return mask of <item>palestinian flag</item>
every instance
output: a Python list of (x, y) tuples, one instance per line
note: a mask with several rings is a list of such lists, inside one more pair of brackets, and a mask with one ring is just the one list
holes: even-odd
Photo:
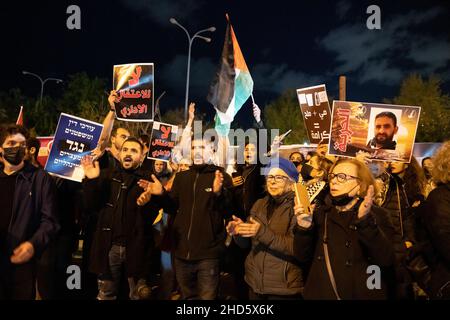
[(227, 21), (227, 26), (221, 62), (214, 79), (211, 84), (209, 93), (207, 99), (214, 107), (217, 113), (216, 118), (216, 123), (215, 127), (219, 134), (223, 135), (227, 135), (232, 121), (237, 113), (253, 92), (253, 81), (245, 61), (229, 19), (228, 15), (226, 15)]

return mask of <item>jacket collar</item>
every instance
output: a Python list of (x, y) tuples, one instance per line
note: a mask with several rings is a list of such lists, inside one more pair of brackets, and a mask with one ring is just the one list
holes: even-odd
[(32, 177), (34, 173), (39, 169), (37, 168), (27, 161), (24, 162), (24, 166), (17, 174), (17, 176), (22, 178), (30, 182), (32, 181)]

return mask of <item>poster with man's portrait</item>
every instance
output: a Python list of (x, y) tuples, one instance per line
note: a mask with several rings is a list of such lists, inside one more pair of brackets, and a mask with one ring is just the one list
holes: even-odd
[(355, 157), (358, 152), (365, 152), (370, 154), (370, 158), (385, 161), (395, 161), (409, 163), (413, 152), (414, 144), (421, 108), (417, 106), (410, 106), (342, 101), (334, 101), (333, 106), (331, 129), (331, 137), (329, 145), (329, 154), (338, 156)]

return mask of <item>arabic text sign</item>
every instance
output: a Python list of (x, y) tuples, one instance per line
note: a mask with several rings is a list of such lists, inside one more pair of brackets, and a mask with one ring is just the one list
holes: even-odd
[(102, 131), (103, 125), (77, 117), (61, 113), (48, 159), (45, 168), (45, 170), (54, 175), (70, 180), (81, 182), (84, 176), (84, 172), (80, 165), (82, 157), (89, 154), (96, 147)]
[(404, 162), (409, 163), (412, 155), (415, 137), (420, 114), (420, 107), (359, 102), (334, 101), (333, 106), (331, 129), (331, 136), (329, 144), (329, 154), (340, 156), (355, 157), (357, 152), (361, 151), (369, 153), (371, 158), (380, 160)]
[(310, 142), (311, 143), (328, 142), (329, 136), (329, 131), (331, 119), (331, 112), (326, 91), (325, 84), (312, 87), (297, 89), (297, 94), (303, 118)]
[(131, 64), (115, 65), (113, 73), (113, 87), (117, 92), (119, 101), (116, 104), (116, 117), (121, 120), (128, 121), (133, 121), (148, 122), (153, 120), (154, 84), (154, 67), (153, 63), (141, 63), (139, 64)]
[(159, 122), (154, 122), (150, 141), (150, 145), (148, 154), (148, 158), (156, 160), (169, 161), (172, 157), (172, 151), (175, 146), (178, 131), (178, 127), (174, 125), (167, 124)]

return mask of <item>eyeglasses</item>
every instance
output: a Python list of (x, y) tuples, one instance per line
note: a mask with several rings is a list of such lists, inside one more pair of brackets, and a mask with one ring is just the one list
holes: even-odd
[(280, 175), (269, 175), (266, 177), (267, 181), (275, 181), (276, 183), (280, 183), (286, 181), (284, 180), (289, 179), (288, 177)]
[(349, 180), (350, 180), (354, 179), (359, 180), (359, 178), (354, 176), (348, 175), (344, 173), (338, 173), (336, 174), (333, 173), (329, 174), (329, 181), (331, 181), (336, 177), (338, 182), (341, 183), (343, 183)]

